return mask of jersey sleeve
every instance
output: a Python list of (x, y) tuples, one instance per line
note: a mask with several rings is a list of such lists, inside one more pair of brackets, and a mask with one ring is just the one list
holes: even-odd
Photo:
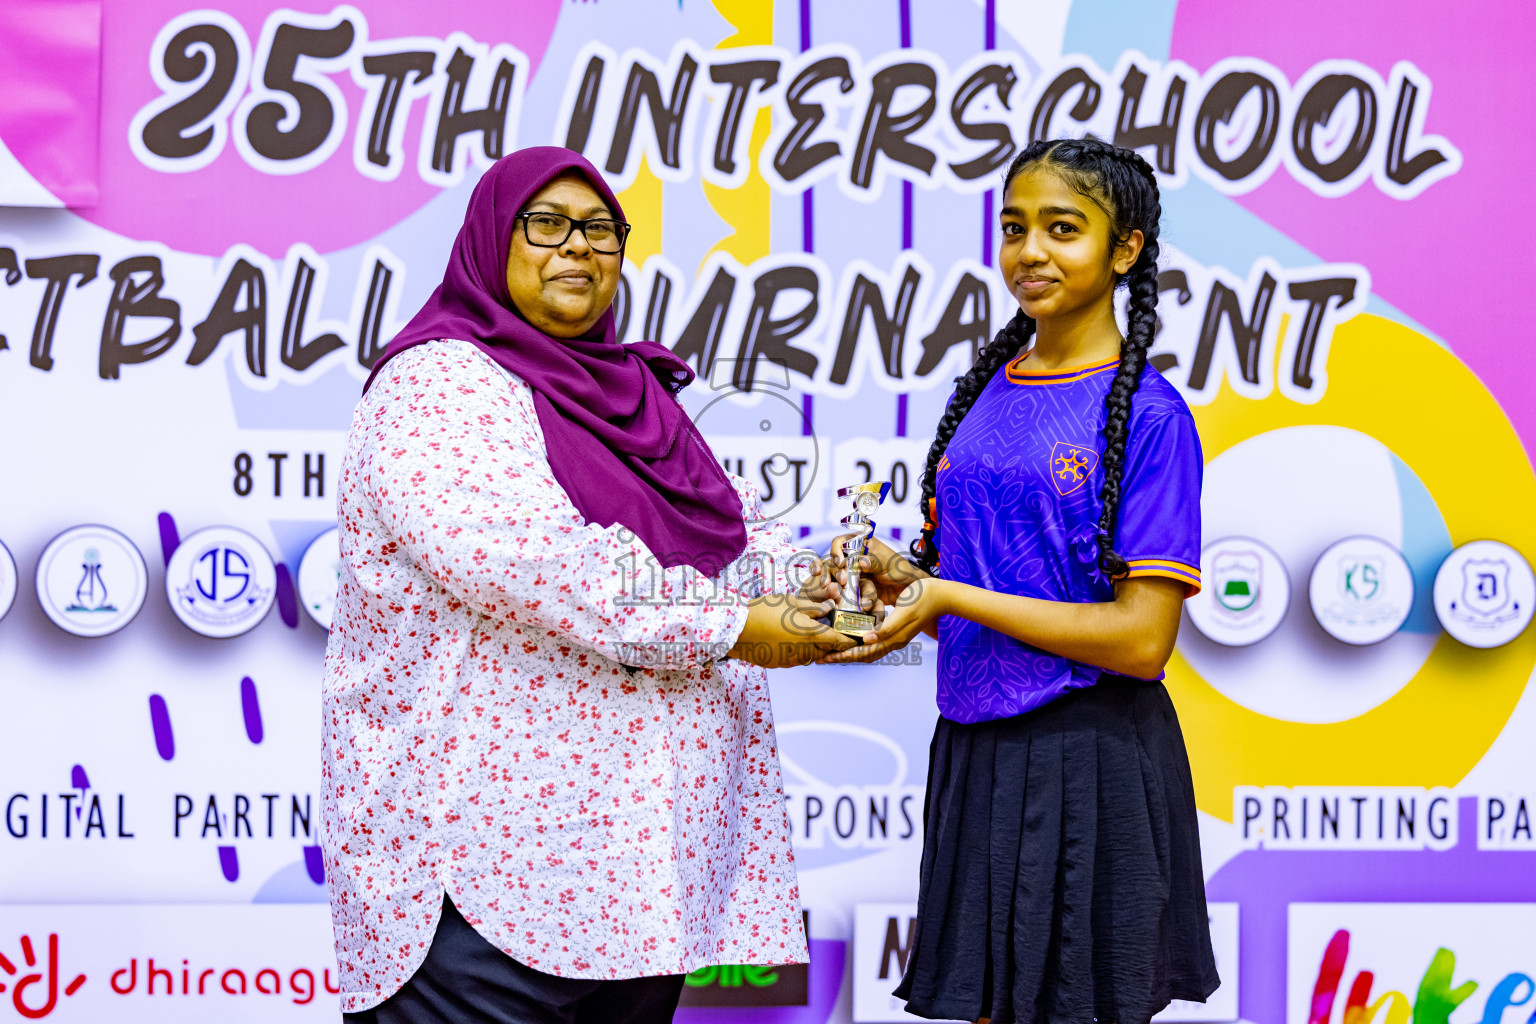
[(1129, 564), (1129, 578), (1163, 576), (1186, 583), (1188, 597), (1200, 591), (1200, 500), (1203, 472), (1203, 457), (1195, 424), (1188, 414), (1167, 414), (1141, 420), (1128, 439), (1126, 466), (1114, 548)]

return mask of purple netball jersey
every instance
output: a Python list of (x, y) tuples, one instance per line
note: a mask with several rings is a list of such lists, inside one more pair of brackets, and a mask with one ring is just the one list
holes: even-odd
[[(937, 474), (939, 574), (944, 578), (1004, 593), (1055, 601), (1096, 602), (1113, 600), (1113, 588), (1099, 568), (1096, 537), (1101, 508), (1104, 401), (1119, 359), (1049, 371), (1021, 370), (1022, 356), (998, 371), (956, 430)], [(1199, 590), (1201, 449), (1194, 421), (1182, 397), (1149, 365), (1133, 400), (1114, 549), (1129, 563), (1131, 576), (1167, 576), (1187, 583), (1191, 595)], [(939, 619), (938, 707), (949, 720), (971, 723), (1015, 716), (1098, 680), (1100, 669), (1059, 657), (957, 616)]]

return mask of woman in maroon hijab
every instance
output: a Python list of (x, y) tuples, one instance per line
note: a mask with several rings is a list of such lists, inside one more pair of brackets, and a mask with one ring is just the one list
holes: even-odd
[(618, 202), (591, 164), (566, 149), (525, 149), (496, 163), (476, 186), (441, 285), (383, 355), (354, 417), (341, 477), (341, 584), (325, 666), (323, 838), (340, 970), (342, 1008), (351, 1022), (669, 1022), (687, 972), (712, 964), (804, 962), (806, 949), (764, 667), (808, 662), (853, 643), (819, 623), (836, 594), (780, 527), (764, 523), (755, 489), (724, 473), (675, 397), (693, 373), (659, 343), (617, 344), (611, 310), (628, 229)]

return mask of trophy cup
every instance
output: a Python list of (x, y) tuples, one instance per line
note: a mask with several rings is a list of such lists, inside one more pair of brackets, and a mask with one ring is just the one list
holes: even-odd
[(861, 610), (858, 562), (867, 552), (867, 540), (874, 532), (875, 524), (872, 518), (889, 492), (891, 486), (890, 482), (873, 482), (838, 489), (838, 498), (851, 501), (853, 512), (840, 521), (855, 533), (844, 544), (843, 551), (846, 569), (846, 584), (842, 589), (838, 605), (833, 615), (832, 629), (857, 639), (875, 628), (875, 616)]

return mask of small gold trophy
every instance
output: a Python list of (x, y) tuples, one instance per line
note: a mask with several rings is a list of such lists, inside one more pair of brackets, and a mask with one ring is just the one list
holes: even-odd
[(838, 498), (851, 501), (853, 512), (840, 521), (855, 534), (843, 544), (846, 570), (846, 585), (842, 588), (840, 600), (833, 616), (832, 629), (858, 639), (875, 628), (875, 616), (861, 610), (858, 562), (867, 553), (867, 540), (874, 533), (875, 524), (872, 518), (889, 492), (891, 486), (890, 482), (872, 482), (843, 488), (838, 491)]

